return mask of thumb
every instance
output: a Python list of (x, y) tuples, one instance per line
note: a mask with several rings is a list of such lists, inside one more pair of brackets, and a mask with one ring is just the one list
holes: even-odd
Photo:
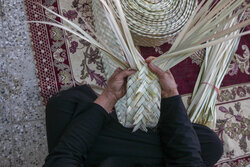
[(165, 73), (163, 72), (165, 71), (162, 71), (159, 67), (155, 66), (151, 61), (149, 64), (149, 69), (155, 74), (159, 77), (160, 76)]
[(145, 61), (147, 62), (145, 63), (150, 63), (151, 61), (155, 59), (155, 57), (153, 56), (148, 57)]
[(135, 71), (133, 70), (125, 70), (121, 72), (118, 74), (118, 77), (122, 79), (123, 79), (135, 73)]

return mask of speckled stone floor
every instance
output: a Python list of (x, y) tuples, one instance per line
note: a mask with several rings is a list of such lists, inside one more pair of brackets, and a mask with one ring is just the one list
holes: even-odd
[(26, 18), (25, 9), (23, 2), (25, 0), (0, 0), (0, 167), (31, 167), (42, 166), (44, 159), (47, 154), (47, 149), (45, 125), (45, 114), (37, 82), (35, 71), (35, 67), (32, 48), (29, 36), (28, 27), (25, 22)]

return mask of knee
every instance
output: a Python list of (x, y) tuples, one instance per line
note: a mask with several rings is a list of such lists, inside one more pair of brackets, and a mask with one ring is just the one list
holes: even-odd
[(46, 112), (46, 117), (48, 116), (52, 116), (58, 113), (59, 112), (61, 113), (63, 111), (67, 111), (65, 110), (71, 106), (71, 104), (67, 98), (67, 96), (63, 95), (66, 93), (62, 92), (60, 92), (56, 94), (52, 96), (51, 96), (47, 102), (45, 110)]
[(71, 91), (74, 91), (75, 87), (73, 88), (72, 88), (65, 90), (59, 92), (51, 96), (47, 102), (46, 107), (47, 108), (49, 108), (60, 105), (61, 103), (62, 105), (62, 102), (67, 100), (71, 98), (71, 96), (75, 95), (73, 94), (75, 93)]
[(60, 98), (59, 93), (56, 94), (51, 96), (47, 102), (46, 106), (46, 110), (51, 107), (54, 106), (55, 106), (61, 101)]
[(118, 166), (121, 167), (130, 167), (134, 166), (133, 163), (133, 161), (132, 160), (120, 157), (110, 157), (108, 158), (107, 158), (101, 162), (99, 166), (102, 167)]
[(49, 105), (53, 105), (59, 103), (57, 102), (61, 103), (63, 101), (65, 101), (69, 103), (76, 103), (89, 102), (93, 102), (97, 97), (97, 96), (93, 90), (92, 90), (90, 86), (86, 85), (80, 85), (82, 86), (73, 87), (69, 89), (65, 90), (62, 91), (52, 96), (49, 100), (47, 104)]
[(210, 134), (211, 138), (211, 149), (212, 149), (217, 160), (219, 160), (221, 157), (224, 151), (223, 144), (215, 132), (211, 130)]
[(194, 125), (194, 127), (197, 133), (198, 137), (200, 141), (201, 147), (201, 154), (203, 159), (207, 165), (208, 166), (213, 166), (221, 157), (223, 153), (223, 145), (221, 141), (215, 132), (209, 128), (205, 126), (201, 125)]
[(204, 151), (208, 150), (209, 154), (210, 157), (208, 159), (207, 157), (203, 159), (206, 161), (208, 167), (210, 165), (212, 167), (221, 157), (223, 153), (223, 145), (221, 141), (217, 135), (216, 133), (211, 130), (210, 131), (210, 136), (209, 134), (210, 138), (210, 141), (208, 145)]

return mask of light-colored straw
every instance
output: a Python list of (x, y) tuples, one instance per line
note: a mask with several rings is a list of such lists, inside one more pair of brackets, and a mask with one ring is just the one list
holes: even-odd
[[(191, 120), (193, 122), (206, 125), (214, 129), (216, 124), (216, 111), (215, 106), (216, 100), (219, 95), (219, 90), (221, 83), (223, 79), (226, 74), (228, 67), (238, 47), (239, 42), (241, 38), (235, 38), (213, 46), (206, 48), (206, 54), (201, 67), (192, 95), (191, 103), (187, 110)], [(231, 27), (237, 23), (237, 18), (234, 18), (231, 23), (225, 25), (224, 29)], [(240, 30), (238, 30), (230, 34), (233, 35), (239, 34)]]
[[(135, 45), (144, 46), (159, 46), (163, 44), (168, 40), (166, 39), (175, 35), (180, 32), (182, 28), (185, 24), (191, 15), (197, 3), (197, 0), (122, 0), (120, 1), (123, 11), (128, 22), (128, 26), (132, 34)], [(118, 14), (116, 6), (112, 3), (111, 3), (116, 12), (117, 17), (119, 18), (119, 14)]]

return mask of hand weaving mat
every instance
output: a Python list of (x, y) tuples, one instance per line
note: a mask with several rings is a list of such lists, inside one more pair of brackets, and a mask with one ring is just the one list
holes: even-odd
[[(39, 88), (45, 104), (50, 96), (58, 92), (78, 85), (83, 81), (91, 85), (96, 92), (100, 92), (99, 88), (103, 88), (106, 82), (101, 59), (98, 49), (69, 33), (54, 27), (40, 24), (30, 24), (30, 29), (34, 55), (36, 62), (37, 76), (39, 80)], [(250, 163), (250, 65), (250, 54), (249, 50), (250, 44), (250, 35), (242, 37), (238, 50), (231, 63), (227, 74), (223, 82), (220, 91), (220, 95), (217, 100), (217, 123), (216, 132), (224, 144), (224, 153), (221, 159), (216, 166), (219, 167), (243, 167)], [(85, 30), (87, 29), (83, 22), (82, 18), (93, 24), (93, 18), (91, 8), (91, 0), (25, 0), (28, 20), (45, 20), (44, 16), (60, 20), (44, 11), (38, 6), (31, 2), (38, 2), (44, 4), (54, 11), (57, 12), (78, 24)], [(182, 95), (185, 105), (188, 105), (192, 90), (194, 86), (205, 51), (199, 51), (173, 68), (171, 70), (177, 82), (179, 91)], [(165, 44), (159, 47), (151, 48), (141, 48), (141, 52), (145, 58), (149, 56), (158, 56), (169, 49), (175, 38), (172, 38)], [(250, 9), (245, 13), (245, 17), (250, 17)], [(250, 25), (246, 29), (250, 30)], [(44, 15), (37, 14), (42, 12)]]

